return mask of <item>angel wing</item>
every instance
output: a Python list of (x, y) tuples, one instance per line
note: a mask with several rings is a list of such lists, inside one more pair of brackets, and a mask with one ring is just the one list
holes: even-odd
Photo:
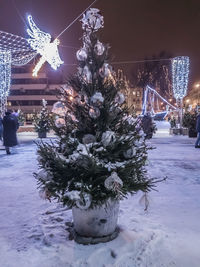
[(27, 39), (28, 42), (32, 48), (42, 55), (42, 51), (44, 50), (45, 45), (50, 43), (51, 41), (51, 35), (40, 30), (37, 26), (33, 20), (31, 15), (28, 16), (28, 20), (30, 28), (31, 29), (27, 29), (27, 31), (28, 35), (32, 38)]
[(28, 16), (28, 21), (31, 29), (27, 29), (27, 32), (31, 38), (27, 40), (31, 47), (35, 50), (42, 56), (39, 61), (35, 67), (33, 71), (33, 76), (37, 76), (38, 71), (45, 62), (46, 61), (50, 64), (52, 68), (56, 70), (60, 65), (64, 63), (61, 59), (59, 55), (58, 50), (59, 41), (60, 40), (56, 39), (52, 42), (51, 41), (51, 35), (40, 30), (36, 25), (33, 20), (31, 15)]

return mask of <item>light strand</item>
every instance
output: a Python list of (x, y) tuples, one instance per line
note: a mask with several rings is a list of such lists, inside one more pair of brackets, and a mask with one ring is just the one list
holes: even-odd
[(83, 15), (84, 12), (85, 14), (85, 11), (91, 7), (94, 3), (98, 1), (99, 0), (96, 0), (92, 2), (81, 14), (77, 17), (63, 30), (56, 38), (57, 39), (58, 38), (68, 29)]

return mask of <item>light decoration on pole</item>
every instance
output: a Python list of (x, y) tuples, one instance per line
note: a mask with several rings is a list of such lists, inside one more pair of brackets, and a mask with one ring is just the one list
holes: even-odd
[(36, 25), (33, 20), (31, 15), (29, 15), (28, 18), (30, 29), (27, 29), (27, 32), (31, 38), (27, 39), (28, 42), (33, 50), (37, 51), (41, 56), (40, 60), (38, 62), (33, 70), (33, 76), (37, 76), (38, 71), (39, 71), (42, 66), (46, 61), (50, 64), (52, 68), (56, 70), (60, 65), (64, 63), (61, 59), (58, 52), (58, 47), (59, 43), (60, 43), (58, 39), (55, 39), (52, 43), (51, 40), (51, 35), (40, 30)]
[(7, 97), (9, 92), (11, 76), (11, 53), (10, 51), (6, 52), (4, 51), (0, 51), (0, 110), (4, 115), (6, 105), (7, 103)]
[[(154, 104), (155, 98), (156, 96), (158, 101), (158, 98), (161, 102), (162, 100), (161, 104), (165, 103), (166, 105), (166, 116), (168, 112), (168, 107), (170, 107), (174, 110), (178, 109), (170, 103), (164, 98), (154, 89), (147, 85), (144, 94), (144, 98), (142, 106), (142, 115), (146, 115), (147, 113), (147, 108), (149, 105), (150, 104), (151, 108), (151, 113), (153, 116), (157, 114), (159, 114), (159, 112), (155, 112), (154, 108)], [(149, 102), (147, 101), (150, 101), (150, 103)]]
[(26, 64), (36, 56), (37, 52), (33, 50), (32, 49), (25, 38), (15, 35), (2, 31), (0, 31), (0, 111), (4, 114), (6, 109), (7, 99), (9, 92), (11, 81), (11, 64), (17, 66), (21, 66)]
[(188, 87), (189, 68), (189, 57), (185, 56), (180, 56), (172, 59), (172, 72), (173, 90), (174, 96), (176, 99), (177, 100), (182, 100), (186, 96)]

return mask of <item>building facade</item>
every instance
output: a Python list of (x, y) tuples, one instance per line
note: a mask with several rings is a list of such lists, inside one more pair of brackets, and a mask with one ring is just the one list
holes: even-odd
[(54, 103), (58, 101), (56, 94), (63, 82), (62, 76), (58, 73), (59, 74), (53, 76), (47, 72), (39, 73), (37, 77), (33, 77), (30, 69), (27, 65), (26, 67), (18, 67), (12, 68), (11, 84), (10, 93), (8, 97), (7, 105), (9, 109), (17, 110), (21, 110), (24, 114), (26, 121), (31, 122), (33, 115), (41, 110), (42, 104), (42, 99), (46, 99), (48, 109), (51, 110)]

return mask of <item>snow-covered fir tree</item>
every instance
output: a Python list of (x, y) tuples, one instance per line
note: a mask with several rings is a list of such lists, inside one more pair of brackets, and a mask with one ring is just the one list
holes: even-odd
[(145, 167), (147, 160), (147, 146), (145, 142), (144, 134), (139, 125), (138, 119), (128, 115), (128, 111), (126, 105), (124, 96), (120, 91), (123, 85), (122, 81), (117, 78), (108, 62), (108, 50), (109, 46), (100, 42), (96, 34), (97, 30), (103, 27), (103, 18), (99, 13), (98, 9), (92, 8), (84, 14), (82, 21), (83, 35), (83, 45), (76, 53), (79, 65), (77, 74), (68, 79), (66, 86), (61, 89), (60, 96), (60, 101), (54, 105), (53, 112), (57, 114), (57, 118), (55, 121), (54, 129), (57, 136), (57, 141), (53, 143), (38, 143), (38, 158), (40, 170), (35, 176), (38, 180), (41, 189), (44, 193), (46, 198), (50, 199), (52, 198), (57, 199), (65, 205), (76, 206), (82, 209), (92, 208), (97, 205), (105, 203), (109, 199), (121, 199), (127, 196), (128, 193), (134, 193), (140, 190), (147, 193), (154, 185), (155, 181), (149, 178)]
[(47, 108), (47, 101), (43, 99), (42, 102), (42, 108), (40, 112), (34, 116), (34, 123), (35, 131), (39, 133), (48, 132), (50, 132), (49, 131), (51, 127), (51, 123), (50, 116), (49, 112)]
[(20, 126), (23, 126), (25, 122), (25, 116), (23, 112), (21, 111), (23, 110), (18, 110), (18, 121)]

